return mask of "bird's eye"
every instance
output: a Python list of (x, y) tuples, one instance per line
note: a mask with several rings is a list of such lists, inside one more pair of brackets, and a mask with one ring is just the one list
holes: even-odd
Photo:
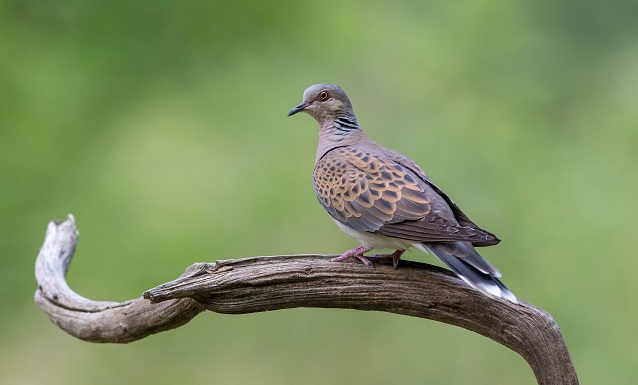
[(324, 90), (319, 93), (318, 100), (324, 102), (322, 101), (326, 101), (330, 98), (330, 94), (328, 91)]

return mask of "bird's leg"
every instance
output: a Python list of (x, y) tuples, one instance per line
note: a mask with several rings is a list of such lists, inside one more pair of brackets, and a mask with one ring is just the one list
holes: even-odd
[(398, 267), (398, 263), (401, 256), (406, 250), (398, 249), (391, 254), (376, 254), (372, 256), (378, 258), (388, 257), (392, 257), (393, 261), (393, 266), (396, 270)]
[(373, 250), (362, 245), (354, 249), (348, 251), (344, 253), (340, 256), (329, 260), (331, 262), (340, 262), (346, 260), (347, 258), (354, 257), (358, 258), (362, 262), (366, 265), (371, 266), (372, 262), (367, 259), (363, 254), (367, 252)]
[(397, 249), (392, 255), (393, 261), (393, 265), (394, 269), (397, 269), (398, 267), (398, 263), (401, 256), (405, 251), (406, 250)]

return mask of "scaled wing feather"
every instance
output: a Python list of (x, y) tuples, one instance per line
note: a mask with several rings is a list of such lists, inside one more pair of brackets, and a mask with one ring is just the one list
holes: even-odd
[(313, 174), (313, 180), (317, 197), (319, 201), (332, 217), (344, 224), (357, 230), (378, 233), (387, 236), (421, 242), (441, 242), (464, 241), (475, 243), (493, 242), (496, 237), (473, 224), (459, 223), (449, 200), (439, 194), (439, 190), (416, 165), (407, 158), (403, 165), (391, 157), (369, 152), (352, 146), (336, 148), (324, 155), (316, 164)]

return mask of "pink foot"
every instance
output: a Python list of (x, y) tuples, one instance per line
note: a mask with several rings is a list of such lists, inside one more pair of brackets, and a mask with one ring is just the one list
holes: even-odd
[(373, 249), (369, 248), (362, 245), (354, 249), (348, 251), (344, 253), (340, 256), (329, 260), (331, 262), (340, 262), (345, 260), (351, 257), (356, 257), (367, 266), (371, 266), (372, 262), (367, 259), (363, 254)]
[(402, 250), (401, 251), (400, 249), (391, 254), (375, 254), (374, 257), (392, 257), (393, 259), (393, 266), (396, 270), (398, 267), (398, 263), (401, 256), (405, 251), (406, 250)]

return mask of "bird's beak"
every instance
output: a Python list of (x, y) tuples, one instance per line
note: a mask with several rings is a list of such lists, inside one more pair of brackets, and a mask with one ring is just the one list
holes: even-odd
[(311, 104), (307, 102), (303, 102), (289, 111), (288, 116), (291, 116), (306, 109), (306, 108)]

